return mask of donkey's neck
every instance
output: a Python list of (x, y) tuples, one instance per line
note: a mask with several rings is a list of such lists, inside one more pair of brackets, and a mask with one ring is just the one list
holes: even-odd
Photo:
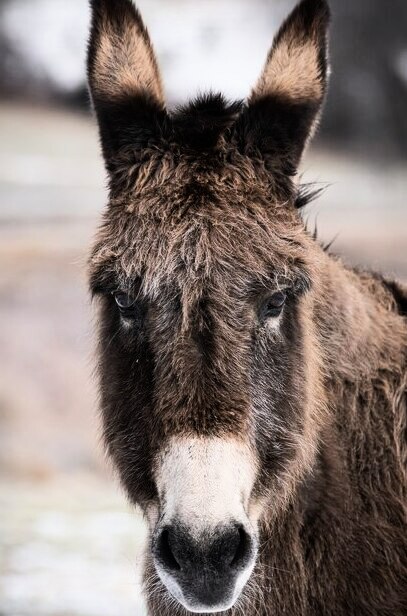
[[(346, 519), (352, 507), (367, 507), (386, 516), (386, 507), (395, 495), (389, 481), (396, 479), (395, 485), (404, 485), (398, 456), (403, 440), (403, 398), (406, 385), (407, 332), (404, 320), (398, 313), (394, 297), (380, 277), (374, 274), (347, 269), (340, 261), (327, 256), (324, 274), (324, 290), (321, 297), (320, 340), (325, 368), (324, 385), (327, 407), (326, 419), (319, 436), (319, 451), (305, 504), (310, 502), (322, 507), (327, 506), (343, 512)], [(383, 495), (388, 488), (388, 499)], [(307, 493), (307, 484), (302, 493)]]
[(324, 254), (324, 265), (321, 277), (321, 285), (316, 312), (316, 321), (318, 326), (323, 359), (327, 374), (336, 381), (340, 380), (355, 381), (374, 378), (378, 371), (399, 371), (402, 364), (406, 341), (406, 331), (401, 319), (394, 309), (394, 301), (391, 294), (386, 288), (379, 276), (364, 272), (360, 273), (345, 267), (340, 260)]

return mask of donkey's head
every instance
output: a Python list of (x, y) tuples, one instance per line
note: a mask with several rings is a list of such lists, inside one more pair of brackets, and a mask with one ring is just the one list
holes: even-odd
[(276, 38), (259, 81), (247, 103), (227, 104), (221, 96), (208, 95), (173, 113), (166, 111), (157, 65), (146, 30), (130, 0), (93, 0), (93, 23), (89, 55), (89, 81), (110, 182), (110, 200), (91, 258), (90, 289), (100, 300), (100, 384), (106, 445), (128, 494), (145, 511), (151, 530), (151, 560), (168, 591), (191, 612), (212, 612), (228, 609), (238, 598), (256, 563), (260, 522), (283, 508), (314, 460), (321, 397), (319, 387), (319, 354), (313, 330), (313, 313), (318, 282), (317, 265), (319, 249), (305, 230), (297, 209), (303, 202), (294, 179), (303, 150), (317, 123), (326, 88), (328, 7), (324, 0), (304, 0), (288, 18)]

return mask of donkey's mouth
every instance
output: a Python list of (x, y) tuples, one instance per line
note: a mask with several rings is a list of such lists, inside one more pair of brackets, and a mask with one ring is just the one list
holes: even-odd
[(208, 580), (206, 584), (195, 585), (195, 588), (189, 590), (187, 589), (182, 590), (173, 580), (167, 580), (166, 587), (170, 594), (190, 613), (205, 614), (209, 614), (224, 612), (233, 607), (241, 592), (233, 592), (231, 588), (226, 588), (218, 581), (211, 582)]
[(163, 570), (156, 566), (159, 577), (166, 587), (171, 596), (179, 602), (188, 612), (202, 614), (222, 613), (232, 608), (238, 600), (251, 574), (253, 567), (248, 571), (238, 576), (238, 579), (227, 580), (223, 577), (216, 577), (216, 574), (206, 575), (204, 573), (193, 581), (181, 582), (170, 576)]

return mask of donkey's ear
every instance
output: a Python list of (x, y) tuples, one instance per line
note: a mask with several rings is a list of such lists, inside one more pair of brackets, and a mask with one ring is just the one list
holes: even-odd
[(285, 172), (291, 175), (295, 174), (306, 143), (312, 136), (317, 124), (326, 92), (328, 73), (328, 50), (327, 35), (330, 17), (329, 7), (326, 0), (303, 0), (293, 11), (282, 26), (275, 39), (262, 74), (249, 100), (244, 120), (246, 124), (246, 147), (251, 147), (268, 159), (272, 164), (282, 164)]
[(121, 147), (130, 144), (136, 148), (141, 147), (151, 138), (156, 127), (157, 116), (162, 115), (164, 110), (164, 101), (161, 81), (157, 64), (147, 31), (137, 10), (130, 0), (90, 0), (92, 15), (91, 33), (88, 51), (88, 78), (91, 95), (99, 123), (102, 145), (108, 168), (110, 161)]

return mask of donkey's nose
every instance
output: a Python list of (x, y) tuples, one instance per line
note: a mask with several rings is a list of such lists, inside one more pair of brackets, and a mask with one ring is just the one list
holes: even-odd
[(180, 527), (168, 526), (160, 533), (156, 542), (155, 556), (168, 571), (186, 571), (197, 568), (204, 569), (209, 568), (220, 572), (238, 569), (244, 567), (250, 557), (252, 550), (252, 540), (242, 526), (233, 526), (217, 532), (212, 537), (207, 533), (198, 540), (194, 539), (191, 535)]
[(255, 542), (247, 531), (240, 524), (232, 524), (228, 526), (201, 532), (198, 537), (193, 536), (186, 528), (178, 525), (166, 526), (156, 538), (153, 550), (158, 572), (172, 594), (189, 609), (196, 612), (214, 611), (217, 606), (221, 610), (227, 609), (233, 602), (238, 577), (253, 563), (255, 552)]

